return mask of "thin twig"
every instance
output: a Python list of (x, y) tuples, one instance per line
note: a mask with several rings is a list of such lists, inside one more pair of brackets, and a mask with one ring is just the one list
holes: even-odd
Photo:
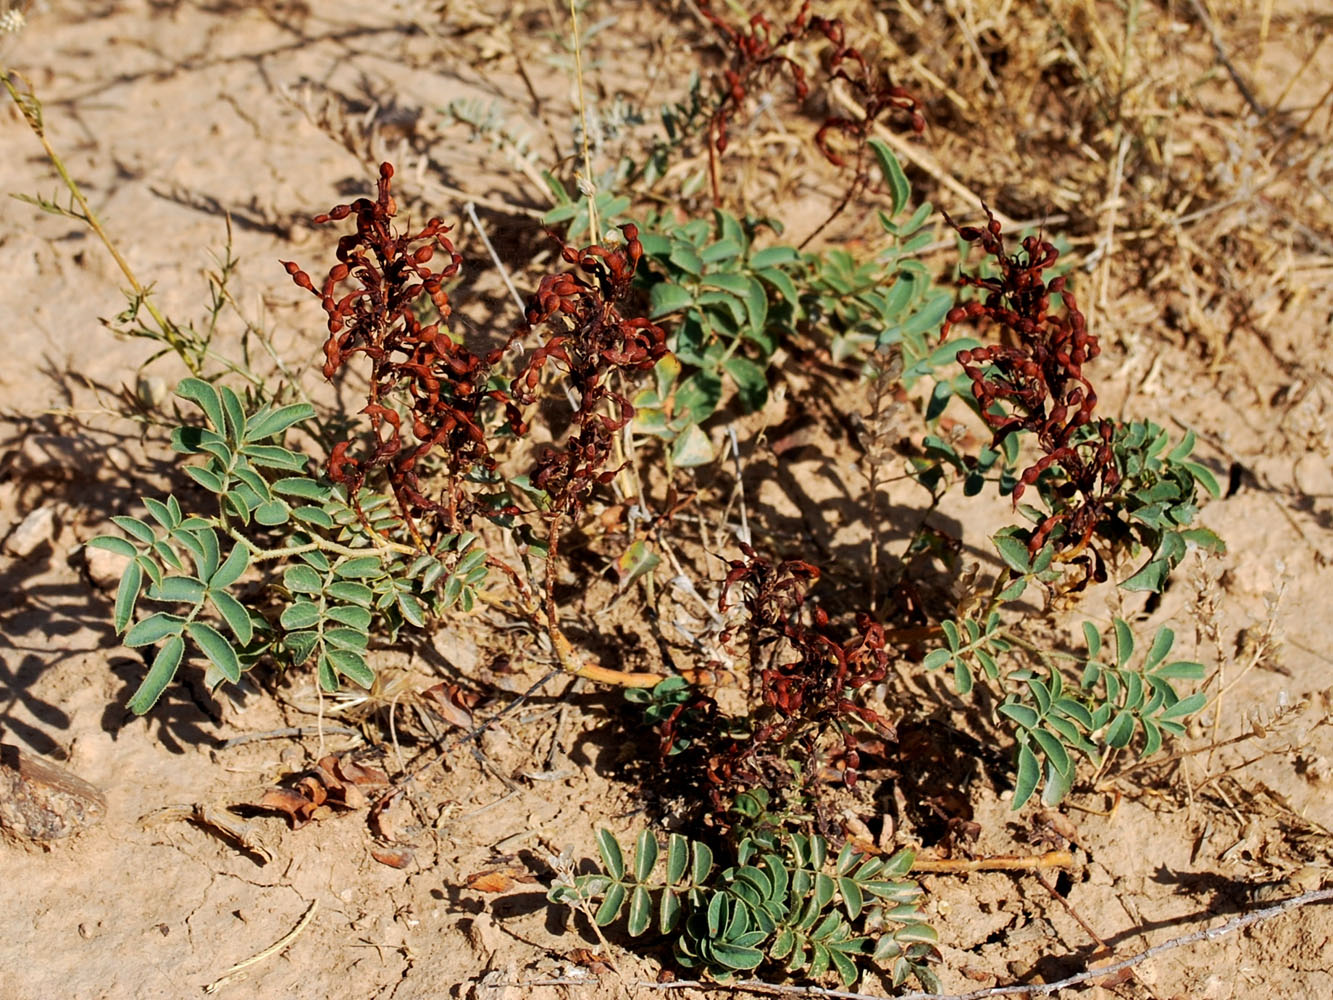
[(1256, 98), (1245, 81), (1230, 60), (1228, 54), (1216, 29), (1204, 6), (1197, 0), (1189, 0), (1198, 19), (1208, 33), (1217, 59), (1227, 71), (1242, 97), (1255, 113), (1262, 119), (1267, 119), (1268, 111)]
[(1066, 850), (1052, 850), (1039, 855), (1013, 856), (999, 856), (975, 859), (952, 859), (918, 860), (913, 863), (911, 871), (919, 873), (963, 873), (981, 871), (1024, 871), (1051, 868), (1072, 868), (1075, 863), (1072, 853)]
[[(942, 166), (936, 158), (921, 147), (910, 143), (903, 137), (877, 122), (874, 127), (877, 136), (890, 146), (898, 156), (923, 170), (970, 206), (975, 206), (984, 201)], [(838, 85), (830, 89), (837, 102), (847, 109), (864, 117), (866, 111)], [(997, 210), (994, 215), (1006, 230), (1014, 231), (1016, 227), (1015, 221)]]
[(472, 201), (468, 201), (463, 208), (465, 212), (481, 239), (496, 266), (505, 285), (511, 294), (520, 311), (521, 316), (524, 312), (525, 304), (510, 277), (508, 270), (501, 259), (491, 241), (476, 212), (475, 205)]
[(747, 545), (752, 544), (751, 534), (748, 521), (743, 474), (743, 468), (739, 451), (738, 439), (734, 426), (729, 424), (726, 429), (729, 439), (734, 464), (737, 483), (736, 488), (738, 498), (741, 529), (740, 534), (740, 540)]
[[(1104, 953), (1107, 956), (1114, 956), (1114, 949), (1078, 911), (1068, 899), (1058, 891), (1057, 886), (1048, 879), (1043, 873), (1038, 871), (1034, 873), (1036, 878), (1050, 894), (1097, 944), (1100, 950), (1093, 957), (1097, 957)], [(1130, 973), (1153, 1000), (1158, 1000), (1157, 992), (1135, 972)]]
[[(432, 764), (442, 760), (444, 752), (455, 748), (470, 740), (476, 740), (494, 725), (526, 703), (528, 699), (553, 678), (564, 672), (559, 669), (552, 669), (523, 692), (517, 695), (503, 708), (468, 731), (458, 735), (450, 740), (438, 740), (411, 760), (399, 783), (416, 776)], [(423, 763), (418, 764), (421, 758), (430, 755)]]
[[(1091, 980), (1104, 978), (1133, 967), (1164, 952), (1206, 940), (1211, 941), (1300, 907), (1333, 900), (1333, 887), (1304, 893), (1268, 907), (1235, 917), (1219, 927), (1202, 929), (1161, 943), (1114, 964), (1090, 969), (1065, 979), (1049, 983), (998, 986), (961, 994), (912, 993), (900, 995), (896, 1000), (979, 1000), (1001, 996), (1044, 996)], [(877, 995), (812, 987), (789, 986), (752, 980), (730, 983), (706, 983), (699, 981), (678, 981), (669, 983), (637, 982), (636, 986), (652, 990), (672, 990), (686, 988), (726, 989), (793, 996), (812, 996), (834, 998), (838, 1000), (885, 1000)]]
[(582, 40), (580, 35), (576, 0), (569, 0), (569, 7), (571, 23), (581, 131), (582, 151), (586, 190), (582, 191), (588, 200), (588, 214), (592, 241), (599, 244), (602, 238), (596, 200), (596, 187), (593, 177), (589, 143), (589, 130), (582, 55)]
[[(167, 343), (194, 375), (202, 374), (197, 359), (191, 357), (176, 325), (168, 320), (159, 310), (151, 297), (151, 290), (142, 285), (132, 269), (104, 229), (98, 217), (47, 136), (39, 102), (31, 85), (27, 78), (0, 65), (0, 80), (24, 118), (25, 122), (41, 144), (48, 160), (57, 171), (71, 196), (79, 205), (79, 213), (74, 216), (87, 225), (102, 243), (132, 288), (136, 302), (147, 310)], [(26, 100), (15, 86), (11, 76), (23, 82), (28, 89)]]
[[(254, 742), (281, 739), (299, 739), (320, 734), (320, 726), (296, 726), (245, 734), (218, 742), (215, 748), (221, 750), (233, 748)], [(345, 735), (357, 737), (361, 735), (358, 731), (345, 727), (323, 727), (324, 735)]]
[(310, 905), (298, 924), (288, 933), (268, 947), (250, 958), (234, 965), (220, 977), (203, 988), (205, 993), (212, 994), (230, 982), (241, 971), (285, 949), (302, 933), (312, 920), (318, 908), (319, 900), (315, 899)]

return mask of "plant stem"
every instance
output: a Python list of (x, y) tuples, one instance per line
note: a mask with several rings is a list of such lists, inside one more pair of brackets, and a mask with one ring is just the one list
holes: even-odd
[[(167, 342), (196, 377), (200, 376), (201, 368), (198, 359), (191, 357), (175, 325), (166, 319), (152, 301), (150, 291), (141, 284), (128, 263), (111, 240), (80, 188), (47, 137), (41, 115), (41, 106), (32, 89), (30, 82), (20, 74), (0, 66), (0, 79), (23, 115), (26, 122), (41, 143), (48, 159), (57, 171), (69, 192), (80, 208), (81, 218), (98, 237), (112, 257), (129, 283), (137, 300), (149, 313)], [(19, 93), (10, 77), (16, 77), (24, 82), (28, 89), (27, 97)]]
[(261, 549), (235, 529), (227, 526), (226, 534), (249, 550), (252, 562), (261, 562), (292, 557), (315, 551), (327, 552), (354, 558), (370, 555), (379, 555), (387, 551), (407, 555), (419, 555), (419, 551), (409, 546), (381, 539), (381, 544), (359, 548), (346, 546), (322, 539), (317, 539), (308, 544), (288, 546), (275, 549)]
[(563, 670), (574, 675), (598, 682), (625, 687), (652, 687), (664, 679), (660, 674), (622, 671), (595, 664), (579, 663), (572, 645), (559, 627), (557, 616), (557, 607), (554, 596), (555, 568), (558, 553), (560, 514), (551, 517), (548, 535), (547, 567), (544, 598), (546, 625), (556, 656)]
[(585, 196), (588, 200), (588, 211), (591, 239), (594, 244), (601, 244), (602, 238), (597, 210), (595, 184), (593, 179), (588, 137), (588, 118), (584, 85), (582, 57), (582, 41), (579, 30), (576, 0), (569, 0), (569, 6), (573, 36), (573, 44), (580, 116), (583, 160), (586, 188)]
[(928, 873), (957, 874), (981, 871), (1024, 871), (1051, 868), (1071, 868), (1075, 865), (1072, 853), (1064, 850), (1053, 850), (1037, 855), (1013, 856), (998, 856), (973, 859), (952, 859), (916, 860), (911, 867), (912, 872)]

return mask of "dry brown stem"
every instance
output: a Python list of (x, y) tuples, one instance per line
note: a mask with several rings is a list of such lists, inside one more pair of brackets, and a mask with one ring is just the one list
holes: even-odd
[(997, 856), (974, 859), (919, 859), (913, 863), (911, 870), (917, 873), (962, 874), (980, 871), (1023, 871), (1074, 867), (1075, 861), (1072, 852), (1065, 850), (1053, 850), (1037, 855), (1009, 856)]

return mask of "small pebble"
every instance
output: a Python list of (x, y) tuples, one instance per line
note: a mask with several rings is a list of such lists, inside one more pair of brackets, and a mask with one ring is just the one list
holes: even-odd
[(85, 565), (89, 578), (94, 585), (100, 588), (109, 589), (117, 586), (130, 560), (125, 556), (98, 548), (84, 547)]
[(9, 535), (5, 543), (5, 552), (17, 558), (26, 558), (51, 539), (55, 532), (55, 508), (51, 506), (44, 506), (30, 512)]

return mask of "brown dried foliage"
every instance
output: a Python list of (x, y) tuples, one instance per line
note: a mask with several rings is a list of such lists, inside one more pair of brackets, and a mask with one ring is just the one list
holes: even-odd
[[(858, 694), (887, 678), (890, 656), (883, 627), (867, 614), (857, 614), (852, 637), (836, 639), (827, 614), (819, 607), (807, 608), (808, 589), (819, 579), (819, 569), (805, 561), (786, 560), (776, 564), (758, 555), (750, 546), (741, 545), (744, 558), (730, 562), (718, 608), (727, 612), (734, 591), (745, 614), (743, 629), (756, 694), (761, 707), (753, 714), (754, 729), (743, 737), (725, 736), (702, 748), (707, 757), (704, 769), (719, 807), (728, 799), (723, 793), (757, 785), (771, 787), (791, 778), (784, 760), (814, 760), (820, 736), (831, 729), (843, 736), (844, 781), (855, 785), (859, 763), (857, 732), (871, 728), (892, 739), (894, 726), (856, 700)], [(661, 728), (664, 764), (685, 724), (704, 733), (723, 731), (716, 704), (706, 694), (698, 693), (666, 719)]]
[[(1115, 425), (1111, 420), (1092, 418), (1098, 398), (1082, 367), (1100, 353), (1099, 341), (1091, 334), (1063, 275), (1047, 282), (1042, 274), (1059, 259), (1055, 246), (1035, 235), (1024, 238), (1020, 254), (1005, 251), (1001, 225), (983, 204), (989, 222), (983, 227), (958, 226), (945, 215), (964, 241), (979, 244), (1001, 272), (995, 277), (960, 276), (959, 284), (985, 290), (985, 297), (951, 309), (940, 332), (943, 340), (954, 325), (969, 322), (993, 328), (999, 343), (959, 352), (957, 360), (970, 378), (980, 414), (992, 431), (996, 446), (1012, 432), (1032, 432), (1043, 455), (1023, 471), (1012, 495), (1015, 504), (1043, 473), (1057, 465), (1066, 479), (1060, 487), (1067, 504), (1038, 523), (1028, 544), (1034, 553), (1052, 540), (1071, 558), (1083, 550), (1099, 524), (1111, 515), (1107, 505), (1121, 479), (1112, 448)], [(1051, 296), (1059, 293), (1062, 302), (1058, 312), (1051, 309)], [(1095, 427), (1095, 438), (1079, 432)]]
[[(428, 512), (446, 512), (452, 525), (476, 512), (460, 483), (473, 468), (495, 468), (483, 423), (482, 409), (489, 399), (500, 404), (516, 432), (525, 429), (520, 413), (503, 391), (488, 386), (492, 370), (504, 355), (504, 345), (479, 356), (449, 335), (445, 324), (452, 310), (443, 284), (458, 273), (463, 260), (446, 236), (448, 229), (435, 217), (416, 233), (396, 231), (391, 221), (397, 210), (391, 191), (392, 165), (381, 165), (377, 200), (360, 199), (314, 218), (317, 225), (354, 216), (357, 230), (338, 240), (337, 261), (319, 291), (296, 263), (283, 262), (296, 284), (319, 296), (329, 319), (323, 373), (330, 379), (359, 353), (371, 360), (366, 406), (361, 411), (370, 418), (372, 443), (360, 457), (349, 454), (353, 441), (336, 444), (328, 463), (328, 476), (354, 496), (372, 470), (383, 468), (402, 512), (409, 520)], [(417, 471), (422, 458), (433, 451), (442, 457), (451, 481), (444, 504), (425, 495)], [(421, 296), (427, 296), (437, 312), (433, 323), (421, 322)], [(393, 404), (404, 398), (412, 440), (404, 440), (403, 417)], [(447, 262), (439, 271), (431, 267), (438, 249)]]
[(329, 808), (358, 809), (366, 807), (370, 802), (362, 788), (387, 786), (389, 782), (386, 774), (379, 769), (363, 765), (345, 756), (329, 755), (319, 760), (310, 770), (300, 775), (290, 786), (269, 788), (255, 808), (285, 814), (294, 830), (330, 812)]
[(514, 399), (525, 404), (535, 402), (543, 370), (549, 364), (560, 371), (579, 395), (570, 433), (563, 448), (546, 449), (539, 458), (532, 482), (550, 495), (553, 511), (578, 511), (592, 485), (609, 482), (619, 470), (607, 468), (613, 452), (613, 435), (628, 424), (635, 412), (627, 396), (611, 384), (618, 375), (629, 377), (652, 368), (667, 352), (665, 330), (645, 318), (623, 316), (616, 304), (628, 298), (634, 274), (643, 253), (636, 225), (623, 225), (624, 246), (562, 247), (562, 258), (582, 272), (546, 275), (527, 305), (525, 318), (529, 328), (546, 327), (551, 331), (544, 343), (534, 351), (513, 384)]
[(826, 116), (815, 135), (814, 144), (828, 161), (839, 168), (847, 164), (846, 153), (834, 147), (833, 137), (840, 134), (855, 150), (855, 178), (852, 191), (860, 191), (868, 181), (866, 170), (866, 141), (876, 123), (887, 115), (896, 115), (900, 123), (919, 135), (926, 127), (919, 100), (907, 90), (894, 84), (882, 67), (872, 66), (857, 48), (847, 44), (844, 22), (811, 13), (811, 0), (807, 0), (780, 32), (762, 13), (756, 13), (742, 26), (733, 25), (716, 13), (708, 0), (699, 0), (699, 11), (715, 29), (729, 60), (718, 81), (717, 102), (708, 121), (714, 200), (719, 197), (715, 156), (727, 150), (730, 123), (754, 90), (766, 90), (784, 73), (790, 77), (796, 100), (805, 101), (811, 88), (804, 68), (783, 50), (790, 44), (820, 35), (832, 45), (825, 69), (828, 81), (843, 80), (851, 87), (865, 111), (864, 117)]
[[(369, 444), (353, 455), (354, 441), (337, 443), (328, 461), (328, 476), (354, 494), (375, 470), (382, 470), (406, 520), (415, 528), (419, 518), (433, 514), (444, 530), (454, 530), (476, 517), (521, 514), (514, 506), (488, 507), (469, 487), (470, 474), (495, 470), (493, 422), (519, 437), (530, 430), (521, 408), (538, 403), (545, 369), (557, 370), (579, 400), (565, 445), (545, 450), (538, 459), (531, 481), (551, 495), (551, 515), (578, 511), (589, 488), (611, 478), (612, 435), (632, 419), (633, 406), (611, 383), (652, 367), (666, 352), (664, 330), (645, 319), (624, 317), (616, 304), (627, 297), (642, 250), (634, 225), (624, 226), (624, 246), (562, 247), (562, 259), (576, 269), (545, 276), (527, 304), (524, 323), (495, 348), (480, 354), (450, 336), (446, 325), (451, 309), (444, 283), (458, 274), (462, 259), (446, 236), (448, 229), (435, 217), (417, 232), (398, 232), (391, 223), (397, 209), (391, 192), (392, 166), (381, 166), (377, 197), (338, 206), (313, 220), (322, 223), (353, 217), (357, 228), (338, 242), (336, 263), (319, 290), (296, 263), (284, 263), (296, 284), (318, 296), (329, 319), (323, 373), (330, 379), (359, 354), (371, 359), (366, 407), (371, 432)], [(508, 348), (542, 327), (547, 332), (507, 388), (497, 369)], [(422, 460), (429, 454), (442, 463), (447, 486), (433, 497), (421, 480)], [(423, 296), (435, 307), (431, 323), (422, 320)], [(432, 265), (439, 254), (447, 263), (437, 271)]]

